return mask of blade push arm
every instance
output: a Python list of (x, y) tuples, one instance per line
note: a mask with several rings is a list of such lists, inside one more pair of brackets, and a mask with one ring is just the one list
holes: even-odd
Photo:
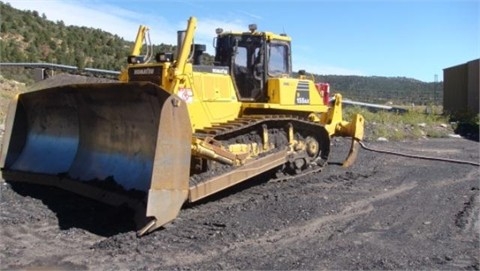
[(351, 147), (348, 155), (343, 164), (344, 167), (348, 167), (354, 163), (359, 149), (359, 142), (363, 140), (364, 134), (364, 117), (359, 114), (355, 114), (350, 122), (344, 121), (342, 115), (342, 98), (341, 94), (335, 94), (335, 100), (333, 106), (329, 109), (328, 113), (324, 115), (323, 123), (327, 123), (325, 127), (331, 136), (352, 137), (352, 142)]

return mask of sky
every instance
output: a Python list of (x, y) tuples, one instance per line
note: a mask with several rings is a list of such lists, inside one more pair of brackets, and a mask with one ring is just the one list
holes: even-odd
[(256, 23), (259, 30), (286, 34), (292, 37), (292, 59), (294, 72), (303, 69), (310, 73), (325, 75), (346, 75), (408, 77), (427, 82), (443, 81), (443, 69), (465, 63), (480, 57), (480, 0), (316, 0), (162, 0), (75, 0), (0, 0), (17, 9), (37, 11), (40, 15), (45, 14), (49, 21), (62, 21), (67, 25), (85, 26), (101, 29), (131, 41), (135, 39), (139, 25), (148, 25), (152, 43), (176, 44), (176, 31), (185, 29), (190, 16), (197, 17), (198, 23), (194, 43), (207, 44), (207, 53), (214, 55), (213, 40), (216, 28), (222, 28), (226, 31), (246, 31), (249, 24)]

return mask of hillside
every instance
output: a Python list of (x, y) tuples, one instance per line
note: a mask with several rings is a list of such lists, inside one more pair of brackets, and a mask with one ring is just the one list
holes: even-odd
[(443, 101), (443, 82), (429, 83), (410, 78), (402, 77), (385, 77), (373, 76), (369, 77), (361, 76), (320, 75), (316, 75), (316, 81), (329, 82), (334, 92), (338, 91), (345, 97), (353, 100), (383, 104), (389, 102), (396, 104), (404, 104), (409, 105), (413, 104), (420, 105), (428, 105), (430, 104), (441, 105)]
[[(81, 68), (85, 67), (112, 70), (120, 70), (125, 64), (126, 57), (130, 52), (133, 42), (124, 40), (117, 35), (98, 29), (74, 26), (66, 26), (63, 21), (50, 21), (44, 14), (40, 14), (36, 11), (24, 11), (18, 10), (0, 1), (1, 26), (0, 31), (0, 62), (43, 62), (77, 66)], [(424, 105), (429, 104), (442, 104), (442, 83), (429, 83), (403, 77), (355, 76), (327, 75), (313, 75), (317, 81), (330, 83), (332, 93), (341, 93), (346, 98), (367, 102), (381, 103), (410, 104)], [(1, 74), (6, 78), (14, 79), (19, 82), (32, 83), (31, 75), (20, 68), (1, 69)], [(154, 52), (175, 50), (175, 46), (161, 43), (154, 45)], [(213, 57), (205, 53), (204, 60), (207, 64), (213, 62)]]

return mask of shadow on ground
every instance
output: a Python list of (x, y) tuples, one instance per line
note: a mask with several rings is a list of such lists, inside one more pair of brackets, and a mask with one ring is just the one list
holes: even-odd
[(465, 138), (479, 142), (479, 126), (478, 124), (464, 123), (459, 123), (456, 129), (455, 128), (455, 133), (460, 135)]
[(9, 182), (14, 191), (23, 196), (27, 196), (41, 200), (51, 211), (55, 213), (58, 219), (59, 228), (62, 230), (67, 230), (71, 228), (81, 228), (97, 235), (108, 237), (116, 235), (125, 232), (134, 231), (136, 228), (134, 221), (134, 215), (133, 211), (126, 207), (119, 207), (111, 206), (89, 199), (79, 196), (70, 192), (53, 187), (39, 185), (14, 182)]

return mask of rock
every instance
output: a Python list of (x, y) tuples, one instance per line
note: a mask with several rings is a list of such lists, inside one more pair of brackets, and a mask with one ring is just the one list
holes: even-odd
[(422, 127), (426, 127), (426, 123), (418, 123), (417, 126)]
[(448, 126), (448, 125), (443, 123), (439, 125), (442, 127), (445, 128), (449, 127)]
[(387, 142), (388, 142), (388, 139), (384, 137), (380, 137), (376, 139), (378, 140), (376, 141)]
[(453, 138), (461, 138), (461, 135), (455, 134), (448, 134), (448, 137)]

